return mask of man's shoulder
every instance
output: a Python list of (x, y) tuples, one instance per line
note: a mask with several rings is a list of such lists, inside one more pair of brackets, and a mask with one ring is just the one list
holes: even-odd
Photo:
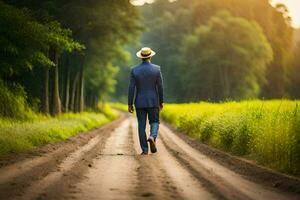
[(151, 65), (155, 68), (159, 69), (162, 68), (158, 65), (151, 63)]
[(130, 68), (131, 70), (132, 71), (142, 66), (141, 64), (136, 64), (138, 65), (135, 65)]
[[(140, 68), (144, 66), (143, 63), (141, 63), (136, 65), (135, 65), (131, 67), (131, 69), (132, 71), (136, 69)], [(152, 63), (148, 63), (151, 64), (149, 65), (156, 69), (160, 70), (161, 67), (158, 65)]]

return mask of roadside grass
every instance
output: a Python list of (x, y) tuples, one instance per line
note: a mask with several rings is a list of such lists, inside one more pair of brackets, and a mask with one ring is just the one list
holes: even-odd
[(116, 102), (112, 102), (108, 104), (110, 105), (110, 106), (117, 109), (124, 111), (126, 111), (127, 113), (128, 107), (126, 104)]
[(204, 103), (206, 102), (183, 104), (167, 104), (161, 114), (162, 118), (177, 128), (191, 137), (195, 138), (202, 142), (225, 151), (254, 160), (261, 164), (279, 171), (296, 175), (300, 175), (300, 101), (279, 100), (261, 101), (256, 99), (251, 101), (216, 103)]
[(73, 113), (67, 113), (62, 115), (58, 117), (52, 117), (43, 115), (35, 114), (28, 120), (23, 121), (14, 119), (4, 118), (0, 118), (0, 156), (3, 156), (12, 153), (20, 152), (53, 142), (58, 142), (69, 138), (77, 134), (91, 129), (97, 127), (101, 126), (111, 121), (117, 117), (117, 113), (109, 109), (107, 106), (102, 112), (87, 112), (75, 114)]

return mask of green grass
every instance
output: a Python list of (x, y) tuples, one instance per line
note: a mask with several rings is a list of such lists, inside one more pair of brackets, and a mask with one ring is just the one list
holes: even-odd
[(252, 101), (217, 103), (204, 103), (178, 104), (167, 104), (161, 114), (162, 118), (190, 136), (197, 139), (202, 142), (233, 154), (255, 160), (259, 163), (280, 171), (291, 174), (300, 175), (300, 101), (277, 100), (265, 101), (254, 100)]
[(112, 107), (120, 110), (125, 111), (127, 112), (128, 110), (128, 105), (121, 103), (116, 102), (108, 104)]
[(70, 113), (64, 114), (58, 117), (52, 117), (40, 115), (33, 116), (29, 121), (17, 121), (14, 119), (6, 119), (0, 118), (0, 156), (6, 155), (10, 153), (14, 153), (23, 151), (31, 149), (52, 142), (56, 142), (64, 140), (69, 138), (81, 132), (89, 130), (93, 128), (98, 127), (105, 124), (109, 122), (117, 117), (117, 113), (114, 112), (105, 107), (104, 113), (99, 113), (87, 112), (78, 114), (74, 114)]

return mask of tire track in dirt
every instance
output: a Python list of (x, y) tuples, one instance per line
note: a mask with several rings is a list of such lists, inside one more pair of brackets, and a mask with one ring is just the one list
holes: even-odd
[(66, 199), (70, 198), (75, 199), (90, 199), (88, 200), (97, 199), (132, 199), (136, 183), (136, 177), (137, 163), (130, 139), (129, 130), (129, 120), (125, 120), (118, 128), (114, 130), (110, 137), (107, 140), (104, 148), (94, 161), (91, 168), (90, 168), (85, 176), (84, 180), (74, 186), (79, 191), (77, 194), (69, 195), (65, 195)]
[(138, 172), (138, 183), (136, 187), (136, 199), (141, 199), (146, 198), (150, 200), (159, 199), (175, 199), (178, 195), (176, 186), (172, 183), (171, 179), (167, 176), (165, 171), (162, 167), (157, 158), (157, 154), (139, 155), (141, 152), (138, 139), (137, 126), (136, 121), (132, 119), (131, 126), (132, 133), (134, 144), (134, 148), (137, 155), (137, 158), (139, 165), (137, 172)]
[(166, 126), (162, 125), (160, 128), (160, 132), (164, 143), (168, 148), (169, 151), (184, 165), (201, 181), (207, 185), (213, 191), (218, 194), (222, 197), (228, 199), (250, 199), (261, 200), (259, 199), (286, 200), (299, 199), (299, 196), (295, 194), (284, 194), (271, 188), (266, 187), (249, 181), (245, 179), (241, 176), (230, 170), (220, 165), (198, 151), (194, 149), (186, 143), (180, 138), (176, 135)]
[(71, 170), (75, 164), (81, 160), (84, 155), (95, 147), (100, 141), (100, 136), (96, 136), (96, 137), (90, 140), (89, 143), (84, 146), (73, 153), (69, 156), (59, 165), (58, 170), (49, 174), (42, 179), (38, 181), (37, 181), (28, 188), (23, 195), (21, 199), (27, 200), (28, 199), (34, 199), (40, 195), (42, 191), (43, 191), (48, 187), (54, 184), (62, 179), (63, 175), (67, 172)]
[[(139, 171), (139, 187), (137, 190), (137, 197), (147, 197), (151, 199), (215, 199), (214, 195), (213, 195), (203, 188), (202, 184), (196, 179), (176, 161), (176, 159), (169, 154), (163, 144), (162, 144), (158, 138), (158, 153), (154, 154), (150, 154), (147, 156), (140, 156), (139, 159), (140, 164)], [(140, 150), (138, 139), (137, 126), (135, 120), (132, 120), (132, 127), (133, 132), (134, 144), (136, 151), (139, 152)], [(148, 128), (146, 132), (149, 132)]]

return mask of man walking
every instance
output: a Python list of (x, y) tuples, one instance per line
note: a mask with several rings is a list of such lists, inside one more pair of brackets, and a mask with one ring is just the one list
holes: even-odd
[[(163, 108), (163, 81), (160, 66), (155, 65), (151, 63), (151, 59), (156, 53), (148, 47), (144, 47), (135, 55), (142, 59), (142, 63), (132, 68), (130, 75), (130, 80), (128, 96), (128, 111), (133, 114), (134, 110), (133, 103), (135, 105), (138, 123), (139, 140), (142, 151), (141, 155), (148, 155), (148, 141), (150, 145), (150, 149), (152, 153), (157, 153), (156, 143), (156, 139), (158, 134), (159, 122), (159, 110)], [(150, 127), (150, 135), (148, 139), (145, 131), (146, 127), (147, 116), (148, 116)]]

